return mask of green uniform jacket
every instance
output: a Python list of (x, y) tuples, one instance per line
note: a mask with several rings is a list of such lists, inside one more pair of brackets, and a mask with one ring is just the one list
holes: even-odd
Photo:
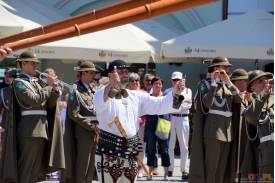
[(203, 80), (199, 83), (197, 93), (194, 100), (195, 104), (194, 106), (195, 108), (195, 112), (193, 115), (193, 130), (190, 155), (191, 153), (190, 160), (190, 168), (188, 182), (191, 183), (201, 183), (205, 182), (205, 175), (204, 154), (204, 148), (203, 133), (205, 117), (204, 113), (209, 111), (207, 109), (203, 107), (201, 100), (202, 95), (207, 92), (210, 88), (210, 84), (207, 80)]
[[(213, 100), (216, 96), (217, 101), (221, 96), (221, 98), (225, 96), (227, 100), (229, 109), (226, 109), (232, 111), (232, 101), (235, 101), (235, 103), (240, 103), (241, 99), (240, 95), (236, 94), (235, 88), (231, 87), (230, 88), (217, 86), (217, 87), (211, 86), (209, 82), (204, 79), (199, 85), (198, 89), (198, 93), (196, 99), (196, 111), (194, 115), (194, 126), (192, 140), (191, 148), (190, 167), (188, 183), (201, 183), (205, 182), (205, 178), (204, 141), (205, 138), (210, 139), (214, 139), (226, 142), (231, 142), (235, 138), (233, 134), (232, 127), (232, 119), (230, 118), (227, 119), (219, 116), (218, 115), (208, 114), (208, 109), (213, 109), (220, 110), (217, 106), (213, 105)], [(232, 173), (226, 172), (230, 175)], [(235, 115), (234, 112), (232, 118)]]
[[(274, 95), (264, 94), (258, 95), (254, 94), (252, 94), (253, 98), (252, 102), (248, 107), (244, 114), (248, 122), (254, 126), (258, 128), (258, 136), (261, 140), (261, 138), (269, 135), (274, 132)], [(260, 169), (264, 166), (269, 166), (273, 167), (274, 159), (274, 141), (269, 140), (269, 141), (264, 142), (259, 144), (258, 148), (259, 150), (259, 165)], [(267, 121), (266, 121), (262, 123), (259, 122), (259, 120), (264, 118), (268, 116)]]
[[(76, 167), (75, 162), (76, 164), (76, 138), (85, 139), (90, 139), (92, 143), (96, 143), (95, 134), (95, 127), (98, 122), (96, 121), (95, 110), (93, 106), (92, 101), (93, 94), (88, 94), (87, 90), (81, 81), (79, 81), (74, 84), (77, 86), (77, 89), (70, 94), (68, 99), (66, 119), (64, 136), (66, 164), (66, 170), (62, 172), (62, 180), (68, 182), (73, 181), (75, 174), (75, 169), (80, 167)], [(82, 148), (88, 148), (87, 146)], [(94, 165), (88, 165), (93, 167)], [(91, 92), (94, 93), (94, 91)], [(88, 170), (85, 171), (88, 172)]]
[[(47, 150), (45, 156), (45, 165), (43, 170), (41, 170), (41, 175), (44, 175), (48, 172), (52, 172), (61, 169), (65, 169), (64, 155), (64, 151), (62, 139), (61, 126), (59, 115), (53, 115), (55, 112), (59, 114), (58, 108), (56, 108), (56, 97), (59, 95), (51, 92), (51, 88), (47, 87), (41, 90), (37, 93), (33, 94), (27, 90), (30, 90), (26, 84), (27, 81), (23, 81), (20, 79), (16, 79), (13, 84), (9, 93), (8, 102), (9, 100), (9, 109), (4, 119), (6, 127), (3, 139), (3, 151), (1, 155), (0, 168), (0, 176), (1, 180), (16, 182), (18, 181), (17, 163), (17, 144), (16, 137), (41, 137), (49, 140), (47, 142)], [(31, 117), (31, 115), (22, 117), (20, 115), (23, 109), (19, 106), (17, 98), (20, 98), (19, 101), (29, 108), (25, 110), (35, 110), (44, 109), (40, 107), (43, 102), (50, 102), (49, 104), (45, 104), (52, 110), (47, 112), (52, 115), (53, 118), (49, 119), (49, 115), (47, 117), (48, 119), (42, 118), (40, 119), (38, 115)], [(55, 98), (55, 100), (47, 101), (51, 98)], [(47, 120), (47, 123), (43, 123), (42, 120)], [(18, 127), (21, 129), (17, 131)], [(21, 78), (25, 78), (22, 75)], [(22, 91), (20, 92), (20, 88)]]
[[(245, 100), (243, 98), (241, 103), (233, 103), (232, 107), (232, 111), (234, 115), (232, 117), (232, 127), (234, 139), (230, 149), (230, 158), (229, 162), (231, 162), (229, 165), (228, 170), (230, 170), (231, 174), (232, 175), (228, 175), (230, 180), (233, 180), (240, 176), (241, 167), (243, 164), (244, 159), (246, 158), (246, 160), (252, 160), (251, 158), (251, 153), (253, 152), (246, 152), (246, 149), (247, 143), (250, 143), (247, 137), (246, 128), (250, 127), (246, 127), (245, 120), (245, 119), (242, 114), (248, 105), (248, 102)], [(238, 160), (238, 152), (239, 154), (239, 163)], [(238, 170), (238, 162), (239, 164), (239, 173)], [(240, 142), (240, 148), (239, 145), (239, 140)], [(254, 163), (251, 161), (250, 164)]]

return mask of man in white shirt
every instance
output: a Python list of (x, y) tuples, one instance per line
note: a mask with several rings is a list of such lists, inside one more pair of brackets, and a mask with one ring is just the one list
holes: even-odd
[(97, 118), (99, 122), (100, 135), (95, 160), (95, 164), (100, 182), (116, 182), (131, 183), (136, 181), (138, 170), (137, 156), (139, 152), (139, 140), (137, 134), (139, 127), (139, 117), (146, 114), (162, 114), (174, 112), (173, 103), (177, 97), (175, 93), (179, 93), (182, 89), (182, 82), (177, 82), (172, 92), (163, 97), (152, 97), (147, 94), (133, 90), (122, 89), (127, 85), (129, 79), (128, 72), (128, 68), (129, 68), (125, 62), (121, 60), (117, 60), (112, 62), (111, 62), (106, 72), (109, 76), (110, 82), (108, 85), (103, 87), (95, 93), (93, 102), (97, 113)]
[[(181, 105), (178, 111), (176, 112), (171, 114), (171, 128), (169, 146), (170, 167), (169, 168), (169, 176), (172, 176), (174, 168), (174, 151), (176, 142), (176, 138), (177, 136), (180, 148), (182, 179), (187, 181), (188, 177), (188, 162), (187, 164), (188, 156), (188, 152), (189, 130), (189, 109), (191, 108), (192, 104), (192, 93), (191, 89), (187, 88), (186, 88), (185, 84), (186, 80), (181, 72), (176, 71), (174, 72), (173, 72), (171, 77), (172, 87), (174, 87), (177, 82), (181, 80), (183, 83), (183, 90), (180, 94), (184, 96), (184, 100)], [(165, 91), (166, 92), (167, 92), (172, 89), (170, 88)]]

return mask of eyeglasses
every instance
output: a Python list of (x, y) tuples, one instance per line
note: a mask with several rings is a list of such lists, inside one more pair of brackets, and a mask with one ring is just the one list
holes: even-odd
[(141, 80), (136, 79), (138, 80), (129, 80), (129, 82), (139, 82)]

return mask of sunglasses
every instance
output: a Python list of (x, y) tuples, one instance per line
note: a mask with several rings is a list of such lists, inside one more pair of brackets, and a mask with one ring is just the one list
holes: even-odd
[(176, 82), (182, 80), (180, 79), (172, 79), (172, 81)]
[(141, 80), (136, 79), (138, 80), (129, 80), (129, 82), (139, 82)]

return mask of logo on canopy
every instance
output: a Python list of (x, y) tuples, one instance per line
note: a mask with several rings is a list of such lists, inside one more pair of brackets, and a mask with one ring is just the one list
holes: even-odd
[(105, 57), (106, 55), (106, 51), (105, 53), (102, 49), (99, 53), (100, 58), (101, 57)]
[(192, 52), (192, 48), (188, 46), (188, 47), (185, 48), (184, 51), (186, 54), (190, 54)]

